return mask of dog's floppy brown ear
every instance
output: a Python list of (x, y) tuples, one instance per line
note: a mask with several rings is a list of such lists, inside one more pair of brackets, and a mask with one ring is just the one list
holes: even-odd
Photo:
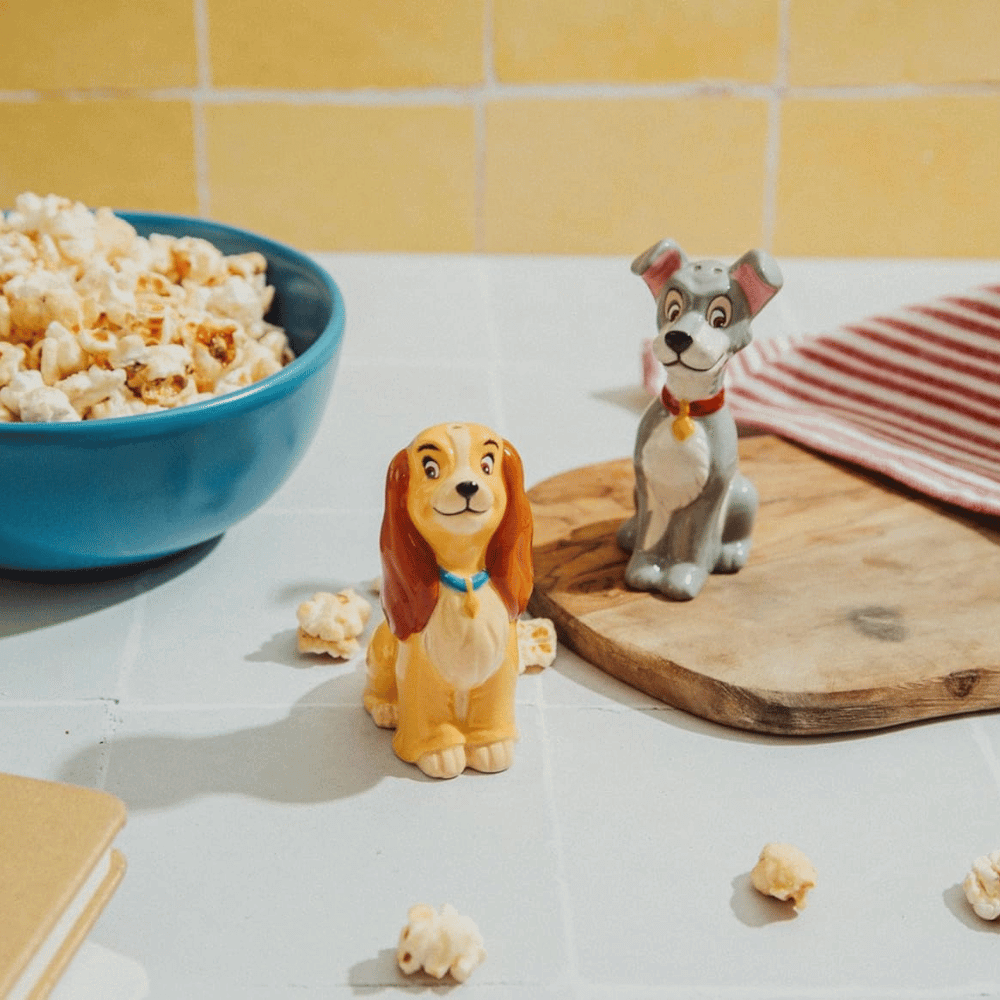
[(519, 454), (511, 444), (505, 440), (503, 450), (502, 471), (507, 497), (506, 513), (487, 547), (486, 564), (491, 579), (513, 620), (525, 610), (533, 588), (532, 548), (533, 524), (531, 508), (524, 489), (523, 467)]
[(439, 584), (436, 560), (430, 547), (417, 530), (407, 510), (407, 496), (409, 485), (409, 461), (404, 449), (394, 457), (387, 472), (385, 494), (385, 506), (380, 535), (380, 545), (383, 574), (381, 600), (390, 630), (401, 642), (425, 627), (437, 601)]

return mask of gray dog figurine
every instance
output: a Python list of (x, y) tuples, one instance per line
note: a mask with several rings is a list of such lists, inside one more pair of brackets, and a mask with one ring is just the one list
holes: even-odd
[(729, 359), (751, 341), (750, 321), (780, 289), (783, 280), (776, 261), (766, 252), (752, 249), (730, 267), (711, 260), (691, 262), (674, 242), (664, 239), (634, 260), (631, 271), (643, 278), (656, 299), (658, 334), (651, 351), (664, 368), (667, 381), (659, 399), (653, 400), (640, 421), (634, 452), (636, 513), (619, 528), (618, 543), (631, 553), (624, 579), (633, 590), (657, 591), (674, 600), (690, 600), (699, 593), (710, 572), (735, 573), (747, 562), (758, 502), (755, 487), (738, 470), (737, 428), (724, 400), (724, 368)]

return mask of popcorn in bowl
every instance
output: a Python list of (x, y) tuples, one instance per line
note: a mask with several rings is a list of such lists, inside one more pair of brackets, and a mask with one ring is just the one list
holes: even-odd
[(145, 237), (105, 207), (92, 212), (85, 205), (60, 196), (25, 193), (16, 197), (14, 210), (0, 214), (0, 422), (63, 422), (155, 412), (219, 396), (262, 380), (293, 359), (284, 330), (264, 320), (275, 290), (266, 283), (266, 259), (258, 252), (225, 256), (206, 239), (155, 234)]

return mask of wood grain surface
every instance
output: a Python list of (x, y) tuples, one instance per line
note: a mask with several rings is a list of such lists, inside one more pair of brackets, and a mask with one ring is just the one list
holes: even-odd
[(625, 588), (623, 576), (627, 555), (616, 546), (615, 530), (632, 511), (633, 471), (628, 459), (573, 470), (540, 483), (529, 492), (535, 519), (535, 590), (529, 607), (533, 615), (552, 618), (562, 641), (602, 670), (671, 705), (735, 728), (783, 735), (813, 735), (877, 729), (918, 720), (1000, 707), (1000, 522), (954, 512), (887, 482), (768, 435), (741, 440), (741, 466), (761, 492), (761, 506), (749, 564), (736, 575), (713, 575), (693, 602), (676, 602)]

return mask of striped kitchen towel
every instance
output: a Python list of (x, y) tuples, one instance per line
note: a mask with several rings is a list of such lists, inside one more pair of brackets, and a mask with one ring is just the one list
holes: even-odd
[(789, 339), (754, 342), (729, 363), (727, 400), (739, 424), (760, 428), (888, 476), (932, 497), (978, 512), (1000, 516), (1000, 286), (991, 286), (909, 307), (848, 325), (824, 335), (797, 335)]

